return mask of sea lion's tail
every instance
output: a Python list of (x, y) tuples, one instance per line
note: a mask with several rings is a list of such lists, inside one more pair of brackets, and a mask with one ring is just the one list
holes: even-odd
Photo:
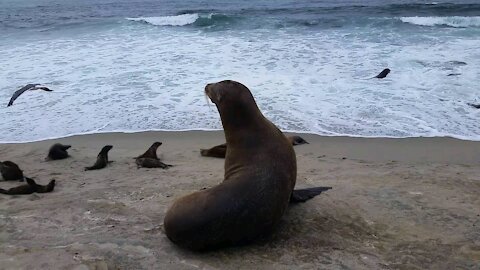
[(1, 189), (0, 187), (0, 194), (8, 194), (8, 191), (4, 189)]
[(326, 191), (333, 188), (331, 187), (316, 187), (312, 188), (308, 188), (304, 189), (294, 190), (293, 191), (290, 198), (290, 203), (295, 203), (304, 202), (320, 194), (325, 191)]

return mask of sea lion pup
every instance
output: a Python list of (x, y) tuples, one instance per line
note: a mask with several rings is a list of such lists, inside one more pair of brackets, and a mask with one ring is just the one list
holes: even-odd
[(94, 165), (90, 167), (85, 167), (85, 170), (96, 170), (101, 169), (107, 166), (108, 163), (110, 163), (108, 160), (108, 151), (114, 147), (111, 145), (107, 145), (103, 147), (100, 152), (97, 156), (97, 159)]
[(218, 145), (213, 147), (209, 149), (200, 149), (200, 152), (201, 156), (212, 157), (221, 158), (225, 158), (227, 149), (227, 146), (225, 142), (224, 144)]
[(287, 206), (295, 184), (297, 171), (296, 158), (292, 145), (280, 130), (262, 115), (249, 89), (240, 83), (228, 80), (206, 85), (205, 90), (206, 94), (216, 106), (219, 111), (228, 147), (226, 152), (224, 181), (217, 186), (182, 197), (176, 200), (167, 212), (164, 221), (164, 225), (167, 237), (173, 242), (183, 247), (194, 250), (206, 250), (227, 246), (244, 244), (252, 241), (263, 235), (270, 233), (279, 222)]
[(47, 158), (44, 160), (58, 160), (67, 158), (69, 155), (67, 151), (71, 146), (72, 145), (63, 145), (59, 143), (55, 143), (54, 146), (53, 144), (49, 150), (49, 152)]
[(302, 138), (303, 137), (298, 136), (294, 135), (296, 136), (288, 136), (287, 139), (291, 142), (293, 146), (305, 144), (310, 144), (307, 141)]
[(18, 165), (11, 161), (3, 161), (5, 162), (0, 162), (0, 172), (4, 180), (8, 181), (13, 180), (17, 180), (22, 181), (24, 180), (24, 176), (22, 171), (19, 167)]
[(169, 169), (167, 168), (174, 166), (172, 165), (166, 164), (162, 162), (158, 159), (150, 158), (138, 158), (136, 159), (137, 169), (141, 167), (150, 168), (156, 168)]
[(0, 188), (0, 194), (16, 195), (20, 195), (31, 194), (35, 192), (40, 193), (45, 193), (53, 191), (55, 186), (55, 181), (53, 178), (48, 184), (44, 186), (36, 184), (36, 183), (33, 179), (26, 177), (27, 184), (5, 190)]
[[(227, 148), (227, 144), (222, 144), (213, 147), (209, 149), (200, 149), (200, 152), (201, 156), (212, 157), (221, 158), (225, 158)], [(306, 144), (310, 144), (300, 136), (287, 136), (287, 138), (291, 143), (293, 146), (297, 145)]]
[(376, 76), (373, 78), (377, 78), (382, 79), (386, 77), (390, 72), (390, 69), (387, 68), (385, 69)]
[(158, 147), (162, 145), (162, 142), (154, 142), (145, 153), (135, 158), (135, 159), (144, 158), (148, 158), (155, 159), (159, 160), (159, 158), (157, 156), (157, 151)]

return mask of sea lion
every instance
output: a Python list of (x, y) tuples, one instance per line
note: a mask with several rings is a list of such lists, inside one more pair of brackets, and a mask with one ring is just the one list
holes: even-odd
[(16, 195), (20, 195), (31, 194), (35, 192), (40, 193), (45, 193), (53, 191), (55, 186), (55, 180), (53, 179), (46, 185), (45, 186), (36, 184), (36, 182), (32, 179), (27, 177), (25, 178), (27, 183), (27, 184), (8, 189), (9, 190), (1, 189), (0, 187), (0, 194)]
[(15, 91), (10, 100), (7, 106), (7, 107), (13, 105), (13, 102), (22, 94), (26, 91), (41, 90), (47, 91), (49, 92), (54, 91), (46, 87), (37, 86), (41, 84), (28, 84), (23, 87), (16, 91)]
[(18, 165), (11, 161), (3, 161), (5, 162), (0, 162), (0, 172), (4, 180), (8, 181), (13, 180), (17, 180), (22, 181), (24, 180), (24, 176), (22, 171), (19, 167)]
[(177, 199), (168, 210), (164, 219), (164, 227), (168, 238), (177, 245), (194, 250), (205, 250), (234, 245), (238, 245), (251, 242), (260, 236), (270, 233), (280, 221), (283, 214), (288, 205), (296, 180), (297, 167), (295, 154), (292, 145), (279, 129), (262, 115), (249, 89), (241, 83), (227, 80), (216, 83), (208, 84), (205, 88), (205, 93), (216, 106), (219, 111), (228, 147), (226, 152), (224, 181), (218, 185)]
[(302, 138), (303, 137), (298, 136), (294, 135), (296, 136), (288, 136), (287, 139), (291, 142), (293, 146), (305, 144), (310, 144), (307, 141)]
[(52, 145), (50, 149), (47, 157), (45, 160), (58, 160), (67, 158), (69, 155), (67, 151), (71, 146), (72, 145), (63, 145), (59, 143), (55, 143), (57, 144)]
[(479, 109), (480, 109), (480, 104), (478, 104), (468, 103), (466, 104), (474, 108)]
[(386, 77), (390, 72), (390, 69), (387, 68), (385, 69), (376, 76), (373, 78), (377, 78), (382, 79)]
[[(201, 156), (212, 157), (221, 158), (225, 158), (227, 148), (227, 144), (222, 144), (213, 147), (209, 149), (200, 149), (200, 152)], [(299, 136), (287, 136), (287, 139), (290, 141), (293, 146), (298, 145), (304, 144), (308, 144), (308, 142), (301, 137)]]
[(107, 164), (111, 162), (112, 161), (108, 161), (108, 151), (114, 147), (111, 145), (107, 145), (103, 147), (98, 155), (97, 154), (97, 159), (94, 165), (90, 167), (85, 167), (85, 170), (96, 170), (101, 169), (107, 166)]
[(200, 149), (200, 152), (201, 156), (212, 157), (221, 158), (225, 158), (227, 149), (227, 146), (225, 142), (224, 144), (218, 145), (213, 147), (209, 149)]
[(142, 158), (146, 158), (159, 159), (157, 156), (157, 151), (158, 147), (162, 145), (162, 142), (154, 142), (145, 153), (135, 158), (136, 159)]
[(143, 167), (148, 168), (158, 168), (167, 169), (170, 167), (172, 167), (172, 165), (166, 164), (162, 162), (158, 159), (150, 158), (137, 158), (136, 160), (137, 168)]

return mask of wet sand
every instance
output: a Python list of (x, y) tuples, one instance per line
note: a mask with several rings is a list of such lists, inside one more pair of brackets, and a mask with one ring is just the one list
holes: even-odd
[[(54, 178), (57, 184), (53, 193), (12, 196), (0, 195), (0, 269), (476, 269), (480, 267), (480, 143), (446, 138), (375, 139), (302, 135), (310, 144), (295, 147), (298, 165), (297, 187), (332, 186), (331, 190), (305, 203), (290, 206), (275, 234), (251, 245), (204, 253), (194, 253), (178, 248), (166, 238), (162, 226), (164, 214), (175, 198), (220, 183), (223, 178), (223, 159), (201, 157), (198, 151), (224, 142), (223, 132), (148, 132), (128, 134), (116, 133), (85, 135), (31, 143), (0, 144), (0, 160), (15, 161), (28, 176), (43, 184)], [(176, 165), (169, 169), (137, 169), (133, 157), (142, 153), (155, 141), (164, 142), (158, 152), (164, 163)], [(84, 172), (83, 167), (92, 165), (101, 147), (107, 143), (114, 146), (108, 155), (114, 162), (102, 170)], [(43, 161), (49, 147), (56, 142), (71, 144), (70, 159), (47, 162)], [(0, 188), (10, 188), (20, 183), (0, 181)]]

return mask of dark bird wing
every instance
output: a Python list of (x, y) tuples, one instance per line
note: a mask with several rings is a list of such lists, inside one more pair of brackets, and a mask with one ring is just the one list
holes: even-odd
[(40, 84), (28, 84), (23, 87), (16, 91), (15, 91), (10, 100), (7, 106), (7, 107), (12, 105), (15, 100), (22, 94), (26, 91), (30, 89), (35, 87), (36, 86)]
[(34, 90), (39, 90), (50, 91), (48, 92), (54, 91), (46, 87), (34, 87)]

